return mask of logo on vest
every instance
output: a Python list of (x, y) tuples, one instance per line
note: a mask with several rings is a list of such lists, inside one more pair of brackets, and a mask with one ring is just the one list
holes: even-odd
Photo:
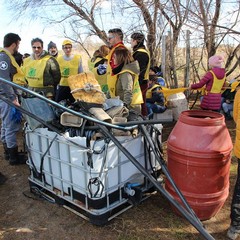
[(34, 68), (30, 68), (29, 73), (28, 71), (28, 76), (31, 77), (35, 77), (36, 75), (36, 69)]
[(0, 64), (0, 68), (1, 70), (5, 70), (9, 67), (8, 66), (7, 62), (3, 61), (1, 61)]
[(108, 85), (106, 84), (104, 84), (100, 87), (102, 88), (102, 92), (106, 93), (108, 90)]
[(64, 68), (62, 72), (62, 75), (65, 76), (69, 76), (70, 72), (70, 69), (68, 68)]

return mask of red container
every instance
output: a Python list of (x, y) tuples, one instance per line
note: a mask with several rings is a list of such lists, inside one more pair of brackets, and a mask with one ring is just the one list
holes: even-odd
[[(225, 124), (225, 120), (223, 115), (216, 112), (200, 110), (190, 110), (181, 113), (178, 121), (169, 136), (167, 144), (167, 159), (168, 169), (175, 183), (184, 196), (190, 206), (194, 211), (200, 220), (206, 220), (211, 218), (220, 210), (228, 196), (229, 192), (229, 177), (232, 143), (228, 130)], [(170, 181), (166, 181), (166, 189), (177, 201), (181, 202), (180, 199), (169, 182)]]

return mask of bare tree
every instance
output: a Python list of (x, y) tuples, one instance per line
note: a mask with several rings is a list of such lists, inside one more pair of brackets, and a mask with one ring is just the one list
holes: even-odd
[(158, 7), (162, 14), (169, 24), (171, 29), (172, 29), (172, 33), (173, 37), (172, 36), (173, 45), (173, 49), (177, 45), (178, 39), (183, 25), (187, 19), (188, 15), (189, 6), (190, 4), (190, 0), (185, 1), (185, 5), (182, 5), (180, 1), (178, 0), (172, 0), (170, 1), (163, 2), (159, 0)]
[(156, 43), (156, 31), (157, 15), (158, 5), (158, 1), (153, 1), (153, 15), (149, 10), (148, 5), (145, 4), (143, 0), (133, 0), (134, 3), (138, 6), (141, 11), (143, 18), (147, 28), (148, 32), (147, 36), (148, 48), (151, 54), (152, 64), (153, 65), (155, 65), (156, 53), (155, 55)]
[[(239, 24), (239, 14), (240, 4), (239, 2), (235, 2), (232, 9), (226, 10), (226, 4), (221, 0), (193, 0), (189, 13), (187, 25), (191, 27), (195, 32), (202, 33), (202, 35), (199, 34), (200, 38), (202, 38), (203, 48), (205, 48), (207, 52), (207, 59), (212, 56), (218, 51), (225, 50), (226, 60), (226, 68), (228, 68), (228, 74), (232, 73), (237, 66), (232, 62), (236, 60), (236, 54), (239, 50), (239, 44), (234, 47), (233, 44), (224, 44), (230, 39), (234, 40), (237, 36), (237, 32), (234, 28)], [(223, 46), (231, 46), (233, 47), (227, 49)], [(226, 11), (222, 11), (223, 6)], [(225, 15), (222, 14), (225, 13)]]
[[(161, 57), (161, 42), (163, 35), (167, 35), (170, 30), (171, 36), (166, 55), (168, 59), (165, 71), (167, 76), (174, 78), (170, 81), (173, 85), (178, 86), (178, 69), (184, 69), (184, 60), (178, 61), (178, 57), (176, 53), (180, 39), (184, 37), (187, 29), (191, 30), (190, 48), (201, 49), (201, 55), (197, 58), (191, 54), (194, 52), (190, 50), (191, 63), (191, 67), (190, 71), (195, 71), (194, 76), (200, 75), (196, 71), (201, 68), (206, 68), (206, 59), (217, 52), (224, 51), (227, 56), (226, 66), (228, 69), (229, 74), (233, 72), (239, 62), (239, 45), (232, 44), (239, 40), (240, 33), (236, 28), (239, 23), (240, 2), (238, 1), (231, 3), (232, 8), (228, 6), (228, 10), (222, 11), (223, 5), (223, 0), (188, 0), (184, 1), (174, 0), (124, 0), (94, 0), (90, 1), (86, 0), (12, 0), (11, 2), (4, 0), (10, 5), (16, 16), (19, 20), (23, 16), (27, 16), (31, 19), (38, 19), (49, 24), (55, 24), (62, 27), (63, 35), (70, 38), (81, 45), (83, 49), (88, 50), (86, 46), (87, 39), (91, 36), (97, 36), (105, 43), (107, 43), (107, 37), (106, 32), (109, 28), (116, 27), (121, 27), (127, 37), (134, 31), (142, 31), (147, 37), (147, 45), (150, 51), (152, 60), (152, 64), (159, 64)], [(226, 17), (227, 21), (223, 21)], [(172, 75), (171, 70), (174, 71)]]
[(107, 43), (107, 37), (105, 31), (101, 30), (96, 24), (94, 14), (98, 5), (101, 3), (101, 0), (93, 0), (92, 2), (92, 6), (90, 7), (90, 11), (85, 8), (86, 9), (82, 8), (85, 6), (81, 5), (78, 6), (74, 1), (70, 0), (63, 0), (63, 2), (75, 11), (77, 15), (78, 16), (82, 19), (83, 19), (91, 26), (90, 30), (102, 40), (106, 43)]
[(169, 31), (171, 32), (168, 39), (171, 43), (168, 43), (169, 47), (168, 55), (167, 55), (169, 59), (166, 61), (168, 64), (166, 67), (165, 71), (167, 75), (171, 78), (172, 78), (170, 82), (172, 82), (171, 86), (179, 87), (178, 86), (178, 81), (176, 71), (176, 66), (175, 61), (174, 50), (177, 44), (182, 27), (188, 16), (188, 12), (190, 0), (185, 1), (185, 5), (183, 6), (180, 1), (176, 0), (170, 0), (172, 1), (168, 1), (162, 2), (163, 1), (158, 1), (158, 7), (164, 17), (168, 23), (170, 27)]
[[(106, 27), (110, 25), (109, 22), (119, 22), (113, 20), (122, 17), (128, 19), (128, 24), (124, 24), (125, 31), (128, 35), (135, 31), (141, 31), (146, 33), (147, 37), (147, 45), (149, 49), (153, 65), (157, 63), (160, 58), (159, 46), (163, 30), (160, 26), (161, 19), (158, 12), (158, 1), (136, 1), (137, 0), (129, 1), (104, 1), (100, 0), (86, 1), (60, 0), (53, 0), (50, 2), (47, 0), (34, 0), (30, 1), (26, 0), (15, 0), (14, 6), (17, 6), (18, 11), (12, 6), (12, 10), (14, 10), (18, 19), (24, 12), (28, 14), (34, 8), (34, 16), (30, 16), (35, 18), (38, 17), (47, 22), (53, 24), (61, 24), (63, 29), (64, 36), (69, 36), (69, 27), (70, 27), (72, 35), (71, 39), (79, 42), (82, 47), (84, 43), (80, 41), (80, 35), (82, 35), (84, 30), (85, 35), (90, 36), (94, 35), (99, 37), (104, 43), (107, 43), (107, 36), (105, 30)], [(42, 11), (50, 13), (44, 9), (54, 9), (54, 12), (63, 13), (50, 16), (42, 15)], [(108, 10), (104, 9), (101, 7), (104, 2), (108, 2)], [(126, 10), (128, 10), (129, 16), (127, 17)], [(119, 6), (120, 8), (115, 9), (115, 6)], [(104, 16), (105, 20), (100, 19)], [(108, 21), (106, 21), (106, 16), (108, 17)], [(158, 24), (158, 28), (156, 28), (156, 24)]]

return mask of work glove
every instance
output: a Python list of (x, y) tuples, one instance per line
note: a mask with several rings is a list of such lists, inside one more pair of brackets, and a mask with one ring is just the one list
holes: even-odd
[(11, 114), (10, 112), (11, 120), (14, 121), (16, 123), (20, 123), (22, 119), (22, 115), (20, 111), (14, 107), (11, 107)]

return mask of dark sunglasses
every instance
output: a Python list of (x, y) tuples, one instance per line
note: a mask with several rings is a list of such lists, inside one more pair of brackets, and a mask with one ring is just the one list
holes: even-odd
[(33, 49), (41, 49), (41, 47), (37, 46), (32, 46)]

